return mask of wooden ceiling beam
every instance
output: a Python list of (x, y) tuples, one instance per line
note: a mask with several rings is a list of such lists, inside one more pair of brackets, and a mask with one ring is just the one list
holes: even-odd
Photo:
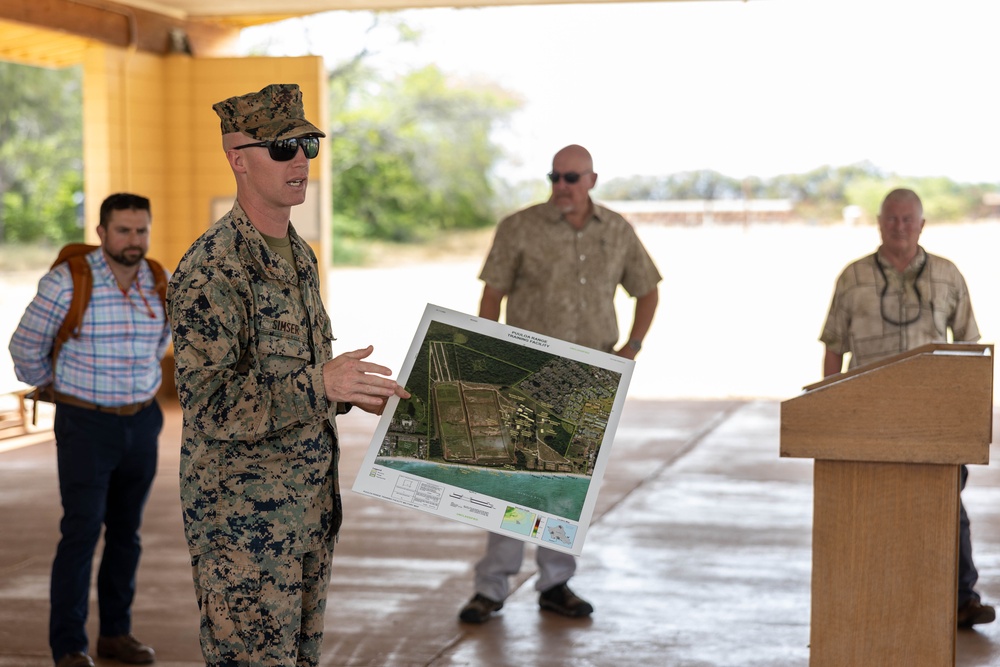
[(215, 56), (232, 55), (239, 32), (237, 28), (216, 22), (186, 20), (100, 0), (4, 0), (0, 5), (0, 18), (91, 39), (122, 48), (132, 48), (161, 55), (169, 53), (186, 52), (199, 56)]

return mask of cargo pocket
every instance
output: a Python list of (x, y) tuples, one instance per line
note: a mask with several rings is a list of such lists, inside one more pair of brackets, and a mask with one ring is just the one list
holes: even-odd
[(195, 567), (201, 614), (200, 636), (203, 653), (208, 665), (218, 666), (258, 664), (258, 647), (262, 634), (262, 618), (260, 604), (261, 575), (259, 567), (249, 561), (245, 555), (226, 552), (209, 552), (198, 557)]

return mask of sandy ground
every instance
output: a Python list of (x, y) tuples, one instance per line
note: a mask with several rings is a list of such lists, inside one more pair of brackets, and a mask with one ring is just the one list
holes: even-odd
[[(821, 377), (822, 345), (817, 341), (838, 273), (848, 261), (873, 251), (879, 240), (874, 227), (787, 225), (690, 228), (642, 226), (637, 230), (663, 273), (660, 307), (637, 364), (629, 395), (636, 398), (718, 398), (741, 397), (788, 398)], [(373, 360), (399, 370), (427, 302), (464, 312), (476, 313), (481, 286), (477, 278), (486, 246), (461, 254), (445, 254), (428, 261), (415, 260), (409, 252), (397, 265), (383, 256), (378, 268), (334, 268), (329, 272), (328, 302), (339, 352), (374, 344)], [(1000, 331), (1000, 303), (993, 288), (1000, 283), (1000, 266), (994, 258), (1000, 239), (1000, 221), (926, 227), (921, 240), (926, 249), (954, 260), (966, 276), (984, 342), (995, 342)], [(0, 392), (18, 386), (5, 345), (31, 296), (42, 271), (0, 272), (0, 340), (5, 341), (0, 360)], [(620, 326), (625, 336), (631, 320), (631, 302), (623, 292), (619, 297)]]

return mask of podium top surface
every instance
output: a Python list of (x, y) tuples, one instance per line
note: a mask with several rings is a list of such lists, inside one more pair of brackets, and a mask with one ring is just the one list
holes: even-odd
[(872, 372), (889, 365), (917, 356), (929, 354), (943, 354), (977, 356), (993, 356), (993, 344), (959, 343), (929, 343), (887, 358), (837, 374), (832, 375), (814, 383), (804, 386), (803, 390), (807, 392), (842, 381), (847, 380), (859, 375)]
[(952, 464), (989, 462), (989, 446), (992, 435), (993, 381), (993, 345), (936, 343), (926, 345), (825, 379), (806, 387), (802, 394), (781, 403), (781, 456), (854, 461)]

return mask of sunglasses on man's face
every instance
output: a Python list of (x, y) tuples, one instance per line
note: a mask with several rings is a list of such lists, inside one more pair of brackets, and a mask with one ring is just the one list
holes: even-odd
[(567, 172), (561, 173), (556, 171), (552, 171), (546, 175), (552, 183), (556, 185), (562, 178), (568, 184), (574, 184), (578, 182), (583, 175), (591, 172), (584, 172), (583, 174), (576, 172)]
[(294, 159), (300, 146), (307, 158), (312, 159), (317, 157), (319, 149), (319, 137), (296, 137), (287, 139), (246, 144), (234, 147), (234, 150), (250, 147), (267, 147), (271, 160), (282, 162)]

